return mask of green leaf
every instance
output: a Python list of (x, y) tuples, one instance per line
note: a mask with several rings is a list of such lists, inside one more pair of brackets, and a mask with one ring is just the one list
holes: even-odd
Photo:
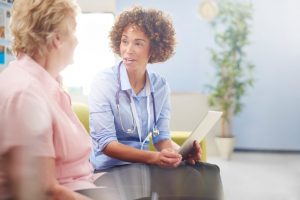
[(254, 84), (253, 73), (255, 66), (247, 61), (247, 56), (245, 48), (252, 43), (249, 40), (252, 17), (252, 12), (253, 8), (251, 2), (228, 0), (218, 0), (219, 8), (219, 14), (210, 24), (214, 34), (214, 39), (216, 47), (207, 49), (210, 53), (211, 62), (215, 68), (215, 75), (213, 83), (206, 86), (210, 92), (208, 100), (209, 104), (218, 108), (223, 111), (225, 120), (230, 124), (232, 114), (237, 114), (241, 112), (244, 106), (241, 98), (246, 94), (247, 89)]

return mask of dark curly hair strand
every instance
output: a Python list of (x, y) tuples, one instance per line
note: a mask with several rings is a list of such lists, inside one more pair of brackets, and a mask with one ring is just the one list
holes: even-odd
[(129, 25), (135, 25), (139, 27), (145, 34), (149, 38), (150, 42), (150, 49), (151, 55), (148, 62), (151, 63), (163, 62), (170, 58), (174, 54), (174, 50), (176, 42), (175, 35), (175, 31), (169, 16), (165, 14), (160, 10), (154, 9), (144, 9), (141, 7), (133, 7), (132, 9), (124, 11), (118, 16), (109, 36), (111, 41), (111, 46), (114, 52), (120, 56), (120, 46), (122, 34), (125, 28)]

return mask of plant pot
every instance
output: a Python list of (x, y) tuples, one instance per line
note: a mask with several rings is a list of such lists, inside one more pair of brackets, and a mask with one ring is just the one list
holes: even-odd
[(224, 160), (228, 160), (230, 159), (234, 148), (235, 142), (235, 138), (233, 137), (223, 138), (225, 137), (216, 137), (215, 140), (216, 144), (220, 154), (221, 158), (226, 159)]

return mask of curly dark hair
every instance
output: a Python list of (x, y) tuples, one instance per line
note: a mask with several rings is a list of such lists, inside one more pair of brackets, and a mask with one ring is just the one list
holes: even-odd
[(134, 25), (139, 27), (145, 34), (149, 38), (150, 42), (150, 50), (151, 54), (148, 62), (151, 63), (163, 62), (170, 58), (174, 54), (174, 50), (176, 42), (175, 35), (175, 31), (171, 20), (169, 16), (165, 14), (160, 10), (154, 9), (143, 9), (142, 7), (136, 6), (129, 10), (123, 11), (116, 19), (109, 36), (111, 41), (111, 47), (114, 52), (120, 56), (120, 46), (122, 34), (125, 28), (129, 25)]

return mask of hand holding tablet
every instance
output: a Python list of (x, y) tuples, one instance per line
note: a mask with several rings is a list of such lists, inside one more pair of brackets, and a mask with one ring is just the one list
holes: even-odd
[(208, 111), (207, 115), (205, 117), (199, 124), (195, 129), (189, 136), (179, 149), (179, 154), (181, 154), (185, 158), (192, 149), (194, 140), (201, 142), (210, 131), (215, 125), (221, 117), (222, 116), (222, 112), (216, 111)]

